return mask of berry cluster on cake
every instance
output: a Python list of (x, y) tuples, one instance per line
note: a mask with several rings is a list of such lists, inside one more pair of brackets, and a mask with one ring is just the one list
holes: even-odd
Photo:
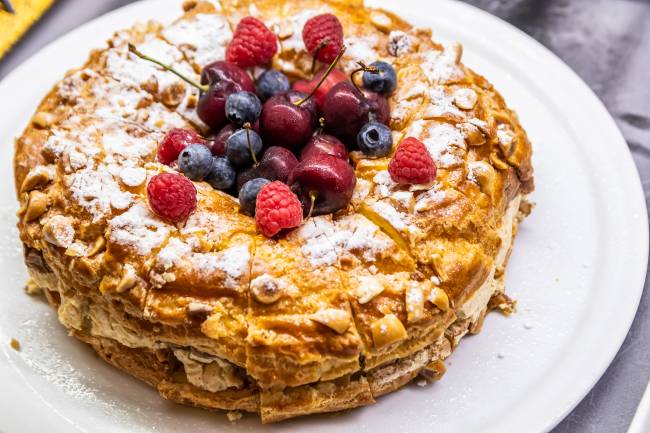
[(16, 145), (14, 168), (20, 206), (18, 225), (30, 276), (29, 291), (43, 292), (70, 334), (89, 344), (108, 362), (153, 385), (166, 399), (211, 409), (258, 412), (265, 423), (306, 414), (341, 410), (369, 404), (415, 379), (432, 382), (445, 374), (444, 360), (466, 333), (478, 333), (488, 310), (511, 312), (515, 304), (504, 294), (504, 272), (519, 223), (531, 209), (525, 197), (533, 190), (532, 148), (514, 113), (487, 80), (461, 64), (462, 46), (433, 43), (430, 30), (416, 29), (389, 12), (364, 7), (362, 3), (330, 0), (281, 1), (224, 0), (185, 2), (185, 15), (167, 27), (151, 21), (116, 33), (104, 49), (92, 52), (84, 67), (71, 71), (47, 95)]

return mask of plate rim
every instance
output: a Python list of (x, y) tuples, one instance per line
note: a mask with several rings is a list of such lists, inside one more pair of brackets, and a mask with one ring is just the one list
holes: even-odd
[[(633, 263), (636, 269), (628, 279), (633, 287), (637, 287), (624, 315), (625, 320), (619, 320), (615, 330), (609, 337), (607, 350), (601, 352), (598, 363), (583, 378), (579, 389), (563, 407), (561, 411), (547, 417), (546, 422), (538, 423), (530, 431), (549, 431), (565, 418), (589, 392), (606, 371), (620, 349), (635, 318), (643, 291), (648, 261), (648, 217), (645, 198), (639, 174), (627, 144), (620, 130), (600, 99), (576, 73), (555, 54), (524, 32), (507, 22), (471, 5), (452, 0), (438, 0), (435, 5), (443, 10), (459, 12), (464, 20), (474, 20), (503, 32), (495, 37), (505, 37), (522, 52), (524, 48), (534, 51), (528, 59), (552, 68), (558, 72), (589, 105), (596, 118), (603, 121), (602, 128), (618, 147), (616, 152), (617, 164), (627, 169), (627, 174), (619, 180), (628, 186), (630, 201), (629, 206), (638, 212), (636, 227), (641, 230), (635, 242), (642, 253)], [(65, 34), (43, 47), (10, 72), (0, 83), (0, 95), (10, 92), (12, 87), (19, 84), (22, 72), (28, 69), (90, 31), (96, 26), (103, 27), (127, 17), (131, 11), (142, 10), (149, 4), (163, 3), (170, 8), (181, 1), (151, 0), (141, 0), (116, 9), (98, 17)], [(5, 408), (23, 401), (34, 407), (35, 402), (28, 397), (32, 394), (24, 387), (25, 381), (18, 381), (10, 374), (18, 369), (0, 367), (0, 379), (9, 387), (13, 385), (11, 396), (0, 393), (0, 402)], [(407, 17), (409, 9), (417, 5), (417, 0), (402, 0), (403, 16)], [(369, 5), (391, 8), (388, 0), (367, 1)], [(7, 426), (9, 433), (19, 427), (25, 431), (21, 423)], [(47, 402), (41, 401), (42, 408), (56, 412)], [(63, 418), (65, 427), (74, 426), (74, 421)], [(8, 349), (3, 346), (1, 350), (4, 356), (9, 359)], [(143, 14), (135, 14), (136, 19), (130, 18), (131, 22), (138, 20)], [(48, 420), (47, 425), (52, 429), (54, 420)], [(111, 24), (113, 30), (119, 30), (120, 25)], [(17, 386), (21, 392), (14, 393)], [(14, 420), (25, 421), (22, 417)], [(572, 127), (568, 127), (570, 131), (575, 132)], [(0, 113), (7, 109), (0, 108)], [(30, 425), (36, 420), (32, 419)]]

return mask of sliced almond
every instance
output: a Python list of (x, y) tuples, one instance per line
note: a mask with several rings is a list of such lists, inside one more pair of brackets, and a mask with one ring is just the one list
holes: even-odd
[(463, 48), (462, 44), (458, 43), (454, 43), (451, 48), (455, 55), (454, 58), (456, 66), (461, 64), (463, 53)]
[(58, 247), (67, 248), (73, 243), (75, 236), (75, 231), (72, 225), (72, 219), (61, 215), (56, 215), (46, 220), (42, 228), (43, 239), (47, 242)]
[(446, 366), (442, 360), (435, 360), (426, 365), (420, 372), (420, 375), (426, 379), (430, 382), (439, 381), (446, 372)]
[(431, 292), (429, 297), (429, 301), (438, 308), (443, 311), (449, 311), (450, 307), (449, 299), (445, 291), (438, 287), (434, 287)]
[(256, 301), (266, 304), (270, 304), (275, 302), (283, 296), (284, 292), (284, 286), (281, 281), (265, 274), (254, 278), (250, 284), (250, 292)]
[(408, 335), (404, 326), (397, 316), (393, 314), (389, 314), (374, 322), (371, 326), (372, 335), (375, 348), (379, 349), (396, 342), (406, 339)]
[(106, 238), (105, 240), (104, 236), (98, 236), (93, 245), (87, 253), (87, 257), (91, 257), (105, 250), (106, 242)]
[(355, 295), (357, 299), (360, 304), (365, 304), (369, 302), (384, 291), (384, 286), (377, 278), (366, 276), (361, 276), (357, 278), (359, 284), (355, 290)]
[(494, 152), (490, 154), (490, 161), (494, 167), (500, 170), (506, 170), (510, 167), (509, 166), (506, 162), (501, 159), (499, 155), (495, 152)]
[(46, 112), (37, 112), (32, 118), (32, 122), (37, 128), (45, 129), (51, 126), (54, 122), (56, 118), (53, 114)]
[(480, 146), (486, 143), (486, 138), (484, 134), (479, 127), (471, 123), (460, 123), (458, 127), (468, 145), (473, 146)]
[(40, 191), (34, 190), (29, 195), (29, 199), (24, 215), (24, 222), (30, 222), (35, 220), (41, 216), (47, 211), (49, 204), (48, 196)]
[(132, 266), (126, 264), (125, 269), (125, 273), (121, 279), (118, 283), (115, 289), (117, 293), (123, 293), (133, 288), (137, 281), (137, 276)]
[(469, 174), (469, 178), (478, 184), (482, 192), (491, 198), (495, 197), (498, 191), (497, 182), (497, 173), (494, 167), (490, 164), (484, 161), (476, 161), (468, 164)]
[(379, 11), (372, 11), (370, 14), (370, 20), (373, 25), (378, 29), (383, 32), (387, 33), (391, 31), (392, 25), (392, 21), (390, 17), (383, 13)]
[(211, 305), (199, 302), (190, 302), (186, 308), (187, 313), (189, 316), (198, 317), (202, 316), (207, 317), (215, 308)]
[(424, 317), (424, 307), (425, 301), (424, 294), (421, 288), (415, 284), (411, 284), (406, 291), (405, 297), (405, 301), (407, 313), (407, 320), (409, 323), (416, 322), (420, 320)]
[(349, 327), (351, 323), (351, 317), (350, 312), (338, 309), (331, 308), (327, 309), (321, 310), (310, 316), (310, 320), (317, 322), (326, 326), (333, 330), (339, 334), (343, 334)]
[(386, 216), (381, 214), (377, 211), (376, 207), (363, 202), (359, 208), (359, 212), (379, 227), (390, 237), (391, 237), (396, 244), (406, 251), (410, 253), (409, 245), (405, 238), (402, 234), (401, 227), (395, 227), (395, 222), (391, 222)]
[(472, 110), (476, 105), (478, 101), (478, 95), (473, 89), (467, 88), (458, 88), (454, 93), (454, 104), (459, 108), (465, 110)]
[(21, 185), (21, 192), (28, 192), (35, 189), (40, 188), (46, 185), (52, 181), (54, 174), (54, 170), (52, 166), (37, 166), (31, 170), (26, 176), (23, 181)]
[(73, 257), (81, 257), (85, 256), (87, 248), (87, 247), (84, 243), (77, 241), (75, 241), (71, 246), (67, 248), (66, 253), (65, 251), (66, 256)]

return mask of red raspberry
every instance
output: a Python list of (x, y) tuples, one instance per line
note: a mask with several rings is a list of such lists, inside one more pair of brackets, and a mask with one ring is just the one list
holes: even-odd
[(388, 170), (391, 177), (394, 181), (400, 184), (426, 184), (431, 182), (436, 178), (437, 168), (435, 163), (423, 143), (417, 139), (412, 137), (406, 137), (399, 145), (388, 166)]
[(302, 223), (303, 215), (303, 211), (302, 206), (298, 198), (290, 189), (287, 185), (279, 181), (274, 181), (263, 186), (259, 192), (257, 197), (255, 218), (258, 226), (261, 232), (264, 236), (271, 237), (275, 235), (283, 229), (298, 227)]
[(158, 146), (158, 161), (163, 164), (170, 165), (175, 161), (176, 161), (181, 151), (190, 144), (201, 144), (205, 145), (205, 141), (195, 132), (191, 130), (178, 128), (170, 129)]
[(239, 66), (245, 68), (264, 65), (270, 62), (277, 51), (277, 39), (274, 33), (269, 30), (260, 20), (250, 16), (242, 19), (238, 24), (235, 30), (233, 37), (226, 50), (226, 60)]
[(161, 173), (151, 178), (147, 187), (147, 193), (149, 204), (154, 213), (160, 217), (174, 223), (185, 220), (195, 209), (197, 204), (197, 190), (191, 181), (185, 177), (179, 174), (169, 173)]
[(338, 18), (334, 15), (329, 13), (316, 16), (308, 20), (304, 25), (302, 35), (305, 46), (308, 52), (313, 56), (317, 56), (317, 60), (326, 63), (332, 63), (343, 46), (343, 28)]

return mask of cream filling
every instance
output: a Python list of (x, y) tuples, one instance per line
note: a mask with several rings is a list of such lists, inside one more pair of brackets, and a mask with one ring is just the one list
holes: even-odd
[[(69, 329), (86, 332), (93, 336), (112, 339), (127, 347), (134, 348), (160, 349), (170, 347), (166, 344), (158, 342), (154, 339), (141, 334), (137, 329), (128, 327), (127, 322), (115, 320), (108, 311), (96, 305), (89, 305), (86, 299), (79, 297), (68, 297), (61, 295), (61, 303), (58, 310), (59, 321)], [(244, 384), (243, 380), (236, 372), (236, 367), (229, 362), (201, 352), (177, 348), (173, 350), (174, 355), (183, 365), (188, 382), (202, 389), (212, 392), (222, 391), (229, 388), (241, 388)]]
[(201, 353), (190, 350), (176, 349), (173, 352), (175, 357), (183, 364), (188, 381), (193, 385), (211, 392), (217, 392), (225, 390), (229, 388), (241, 388), (244, 384), (243, 379), (236, 374), (235, 367), (227, 361)]
[(500, 284), (495, 278), (495, 274), (497, 269), (504, 266), (510, 248), (513, 240), (513, 227), (515, 219), (518, 213), (521, 200), (521, 196), (519, 195), (511, 201), (503, 217), (501, 226), (498, 233), (502, 243), (495, 259), (495, 264), (487, 278), (480, 288), (466, 301), (462, 305), (458, 307), (456, 313), (459, 320), (469, 318), (473, 321), (479, 318), (492, 296), (499, 288)]

